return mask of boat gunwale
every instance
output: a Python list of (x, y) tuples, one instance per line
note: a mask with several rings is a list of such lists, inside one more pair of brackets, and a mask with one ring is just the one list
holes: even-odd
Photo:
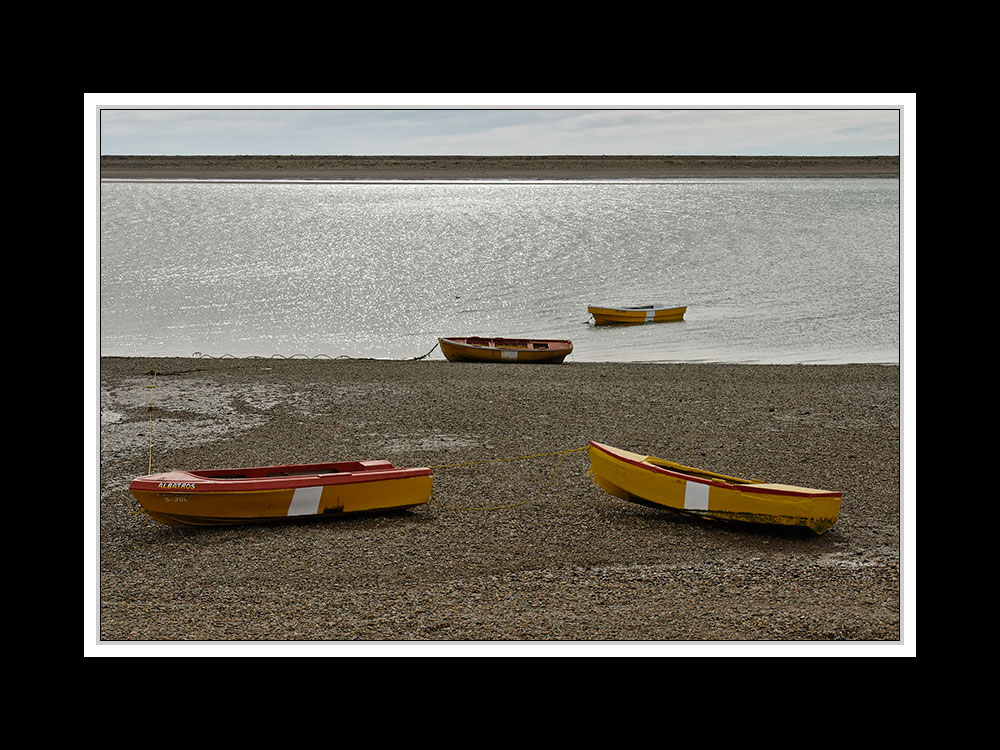
[(776, 487), (758, 483), (734, 484), (721, 479), (708, 479), (653, 464), (645, 460), (637, 461), (620, 454), (621, 449), (594, 441), (589, 441), (589, 446), (601, 451), (613, 459), (637, 468), (687, 481), (739, 492), (807, 498), (842, 498), (843, 493), (839, 491), (812, 489), (803, 487), (801, 491), (794, 489), (790, 486)]
[(663, 305), (659, 303), (654, 303), (647, 305), (621, 307), (617, 306), (588, 305), (588, 310), (592, 315), (594, 311), (607, 311), (629, 313), (627, 312), (663, 311), (686, 310), (687, 305)]
[[(397, 467), (392, 465), (358, 469), (309, 473), (308, 468), (330, 467), (338, 464), (298, 464), (236, 469), (205, 470), (203, 474), (196, 470), (176, 470), (136, 478), (130, 484), (130, 490), (142, 492), (214, 493), (282, 492), (307, 487), (387, 481), (434, 475), (433, 469), (425, 467)], [(307, 469), (301, 473), (272, 476), (211, 476), (206, 474), (273, 469), (291, 469)]]

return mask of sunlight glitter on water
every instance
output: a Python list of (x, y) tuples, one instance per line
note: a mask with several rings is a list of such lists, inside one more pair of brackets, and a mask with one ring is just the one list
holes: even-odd
[[(215, 356), (315, 355), (402, 358), (423, 355), (443, 335), (498, 335), (572, 339), (576, 348), (569, 361), (898, 362), (899, 332), (899, 184), (897, 180), (789, 180), (676, 181), (649, 183), (311, 183), (107, 182), (101, 186), (101, 354), (120, 356), (189, 356), (196, 351)], [(607, 330), (589, 324), (589, 304), (630, 305), (652, 302), (689, 305), (685, 322)]]

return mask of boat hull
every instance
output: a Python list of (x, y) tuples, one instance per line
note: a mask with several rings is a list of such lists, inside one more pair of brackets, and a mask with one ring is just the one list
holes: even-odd
[(589, 442), (589, 453), (591, 464), (590, 473), (596, 483), (609, 494), (628, 501), (714, 519), (759, 524), (807, 527), (819, 535), (834, 525), (839, 514), (842, 496), (840, 492), (753, 481), (713, 473), (634, 453), (596, 442)]
[(153, 520), (172, 526), (198, 526), (255, 523), (296, 518), (334, 517), (350, 514), (403, 509), (429, 502), (434, 472), (427, 468), (401, 469), (385, 461), (359, 461), (328, 464), (305, 464), (207, 471), (174, 471), (141, 477), (131, 482), (130, 491)]
[(486, 362), (552, 364), (561, 363), (573, 350), (572, 342), (567, 340), (524, 339), (475, 337), (449, 338), (439, 338), (439, 344), (446, 359), (455, 362)]
[(640, 324), (679, 321), (683, 320), (687, 306), (668, 307), (653, 305), (632, 307), (608, 307), (588, 306), (588, 312), (593, 316), (595, 325), (632, 324)]

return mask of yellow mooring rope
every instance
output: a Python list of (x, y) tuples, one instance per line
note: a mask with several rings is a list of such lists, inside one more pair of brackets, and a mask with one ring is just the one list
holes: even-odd
[[(583, 447), (551, 452), (505, 458), (489, 459), (460, 463), (430, 466), (432, 470), (457, 468), (488, 464), (523, 460), (557, 455), (560, 457), (553, 472), (545, 486), (538, 493), (527, 500), (507, 505), (463, 508), (445, 505), (437, 500), (432, 487), (430, 497), (442, 507), (448, 510), (464, 511), (483, 510), (498, 510), (516, 507), (532, 502), (542, 495), (552, 484), (567, 454), (588, 450), (588, 446)], [(153, 383), (144, 387), (150, 390), (147, 409), (148, 413), (148, 433), (149, 437), (147, 474), (152, 474), (152, 392), (156, 387), (156, 380), (157, 372), (153, 371)]]
[(494, 510), (506, 509), (520, 506), (532, 502), (542, 495), (547, 490), (554, 480), (567, 454), (587, 450), (588, 446), (552, 452), (505, 458), (483, 460), (464, 463), (441, 465), (428, 467), (434, 470), (473, 466), (478, 465), (513, 461), (557, 455), (561, 456), (547, 483), (537, 494), (526, 500), (506, 505), (479, 507), (457, 507), (445, 505), (437, 500), (432, 487), (431, 498), (445, 509), (459, 511)]

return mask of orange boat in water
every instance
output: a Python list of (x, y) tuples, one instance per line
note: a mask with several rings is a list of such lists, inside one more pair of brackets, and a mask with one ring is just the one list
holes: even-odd
[(340, 516), (344, 514), (406, 508), (427, 503), (431, 495), (433, 472), (428, 468), (400, 468), (385, 460), (285, 465), (250, 468), (195, 471), (172, 471), (140, 477), (130, 483), (130, 492), (152, 518), (167, 525), (190, 526), (240, 524), (292, 518)]
[(527, 363), (561, 363), (573, 350), (573, 343), (568, 340), (526, 339), (493, 337), (450, 337), (438, 339), (443, 355), (451, 362), (504, 362)]

